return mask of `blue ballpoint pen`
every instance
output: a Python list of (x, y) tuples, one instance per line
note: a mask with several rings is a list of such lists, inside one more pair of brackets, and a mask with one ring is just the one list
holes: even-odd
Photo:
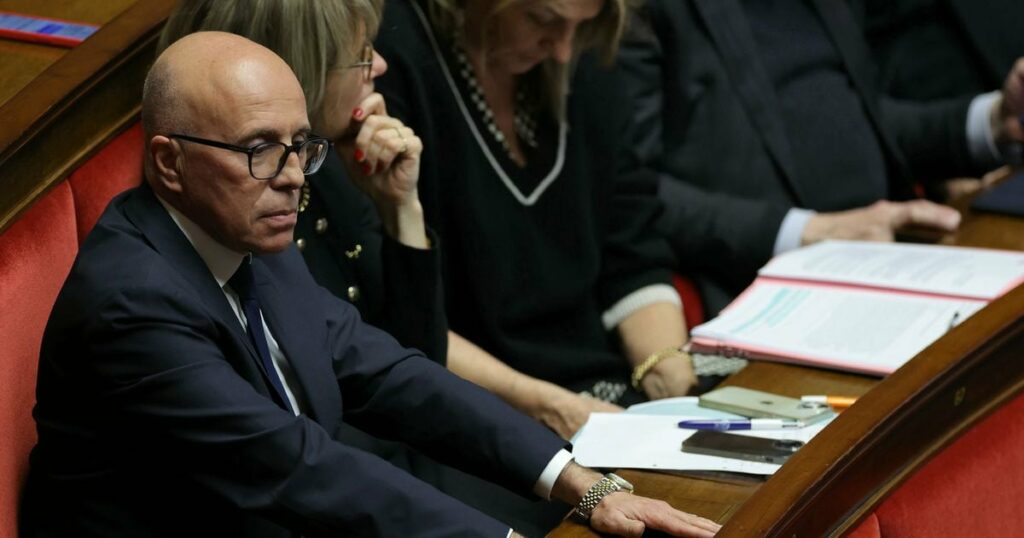
[(703, 419), (685, 420), (678, 423), (679, 428), (699, 430), (715, 430), (719, 431), (740, 430), (753, 430), (794, 429), (804, 427), (804, 423), (800, 421), (789, 419), (755, 418), (753, 419)]

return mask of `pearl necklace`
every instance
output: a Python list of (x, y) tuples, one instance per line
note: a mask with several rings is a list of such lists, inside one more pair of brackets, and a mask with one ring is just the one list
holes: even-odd
[[(482, 116), (485, 125), (492, 136), (504, 149), (509, 156), (514, 160), (509, 143), (503, 132), (497, 126), (494, 121), (494, 116), (485, 98), (471, 66), (462, 47), (458, 45), (456, 40), (453, 49), (459, 72), (469, 89), (470, 98)], [(522, 142), (531, 148), (537, 148), (538, 144), (536, 136), (536, 119), (527, 111), (526, 96), (521, 89), (516, 92), (516, 103), (514, 115), (514, 126), (517, 135)]]

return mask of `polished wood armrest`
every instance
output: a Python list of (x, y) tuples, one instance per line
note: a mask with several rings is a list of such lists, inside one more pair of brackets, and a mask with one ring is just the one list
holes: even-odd
[(147, 0), (133, 3), (80, 45), (66, 52), (0, 105), (0, 117), (5, 118), (0, 128), (0, 231), (4, 230), (30, 205), (115, 135), (135, 120), (140, 107), (142, 82), (154, 57), (155, 44), (163, 24), (175, 4), (174, 0)]

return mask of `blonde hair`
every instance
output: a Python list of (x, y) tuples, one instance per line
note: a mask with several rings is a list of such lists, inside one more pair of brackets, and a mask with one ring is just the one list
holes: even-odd
[(328, 72), (333, 69), (357, 62), (362, 43), (361, 39), (370, 40), (377, 34), (384, 0), (182, 0), (167, 22), (158, 45), (158, 53), (181, 37), (198, 31), (215, 30), (237, 34), (265, 46), (283, 58), (292, 69), (300, 83), (306, 97), (307, 109), (311, 114), (320, 109), (323, 103)]
[[(546, 60), (542, 66), (542, 79), (538, 89), (540, 102), (551, 110), (558, 119), (562, 119), (565, 112), (563, 98), (568, 92), (568, 87), (573, 65), (581, 53), (595, 48), (606, 63), (611, 63), (614, 59), (627, 24), (629, 11), (636, 0), (603, 0), (604, 4), (596, 17), (581, 24), (575, 36), (573, 60), (568, 65), (559, 63), (552, 59)], [(492, 27), (495, 15), (518, 4), (544, 0), (489, 0), (492, 4), (482, 24), (470, 29), (464, 27), (463, 15), (466, 2), (483, 0), (429, 0), (430, 19), (436, 31), (446, 39), (452, 40), (473, 30), (478, 34), (471, 37), (473, 41), (483, 44), (486, 53), (490, 36), (501, 29)]]

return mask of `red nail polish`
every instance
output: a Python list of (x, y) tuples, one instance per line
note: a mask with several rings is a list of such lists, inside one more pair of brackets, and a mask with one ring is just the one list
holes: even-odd
[(354, 153), (354, 158), (355, 158), (357, 162), (362, 162), (365, 157), (364, 153), (361, 149), (357, 148)]
[(363, 110), (359, 107), (358, 107), (353, 110), (353, 117), (357, 119), (361, 118), (363, 114)]

